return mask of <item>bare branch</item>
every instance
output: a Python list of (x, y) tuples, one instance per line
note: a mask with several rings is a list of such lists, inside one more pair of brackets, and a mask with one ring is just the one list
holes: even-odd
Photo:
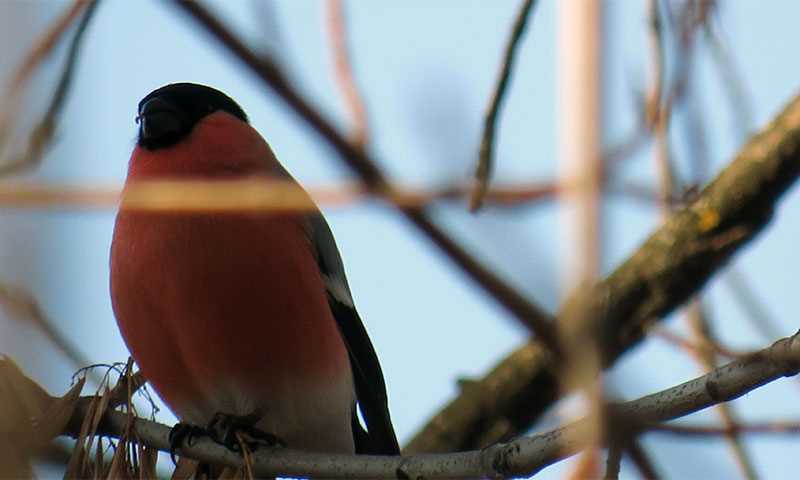
[(4, 100), (0, 115), (0, 154), (6, 146), (13, 127), (12, 123), (16, 121), (25, 92), (26, 87), (36, 69), (52, 51), (67, 30), (79, 17), (88, 3), (86, 0), (76, 0), (66, 10), (50, 27), (29, 52), (18, 68), (4, 95)]
[(621, 445), (614, 443), (609, 445), (606, 466), (606, 472), (603, 480), (618, 480), (621, 466), (622, 454), (623, 451)]
[[(592, 420), (584, 419), (548, 432), (469, 452), (407, 456), (380, 456), (307, 453), (285, 449), (265, 449), (252, 454), (252, 471), (258, 476), (319, 476), (327, 478), (500, 478), (531, 475), (551, 464), (576, 453), (586, 446), (586, 431)], [(720, 403), (730, 401), (774, 380), (796, 374), (800, 368), (800, 334), (782, 339), (771, 346), (747, 358), (739, 359), (691, 381), (633, 401), (612, 405), (613, 416), (645, 431), (655, 422), (661, 422), (687, 415)], [(111, 411), (96, 419), (95, 434), (116, 437), (128, 437), (132, 431), (139, 443), (164, 451), (169, 451), (169, 427), (139, 418), (131, 418), (125, 413)], [(220, 465), (242, 467), (243, 461), (241, 456), (206, 438), (200, 438), (178, 450), (182, 456)], [(93, 415), (96, 396), (80, 400), (64, 434), (79, 437), (87, 415)]]
[(470, 210), (474, 212), (480, 209), (487, 191), (489, 180), (493, 167), (495, 132), (499, 111), (505, 98), (516, 53), (527, 24), (528, 19), (535, 3), (534, 0), (523, 0), (515, 19), (510, 36), (507, 42), (502, 59), (500, 71), (484, 117), (484, 128), (479, 150), (478, 161), (474, 174), (475, 182), (470, 199)]
[[(282, 180), (252, 181), (227, 181), (166, 180), (162, 181), (140, 181), (126, 187), (125, 197), (128, 207), (152, 210), (208, 210), (212, 211), (255, 210), (305, 211), (313, 206), (308, 201), (307, 191), (316, 204), (328, 207), (341, 207), (375, 198), (359, 184), (337, 184), (299, 188), (296, 183)], [(121, 188), (113, 185), (86, 185), (80, 186), (50, 182), (0, 182), (0, 207), (12, 209), (95, 209), (116, 208), (121, 198)], [(553, 200), (559, 191), (559, 186), (551, 183), (520, 183), (494, 186), (486, 195), (487, 204), (496, 208), (522, 208)], [(462, 185), (453, 185), (430, 189), (396, 187), (390, 195), (393, 202), (406, 208), (418, 208), (445, 201), (460, 202), (469, 194), (469, 187)], [(611, 192), (646, 203), (652, 203), (655, 197), (644, 191), (625, 189)]]
[[(649, 35), (651, 52), (651, 73), (653, 83), (647, 104), (647, 122), (655, 137), (655, 146), (654, 159), (658, 175), (660, 196), (664, 213), (672, 207), (669, 201), (673, 196), (675, 185), (674, 167), (671, 157), (668, 133), (672, 117), (672, 106), (671, 102), (662, 103), (663, 87), (665, 72), (664, 45), (662, 19), (659, 0), (648, 0), (648, 13), (650, 29)], [(680, 52), (681, 56), (691, 54), (685, 50)]]
[(712, 59), (721, 79), (721, 83), (726, 92), (728, 100), (734, 115), (734, 125), (740, 138), (746, 138), (752, 131), (754, 123), (753, 100), (745, 81), (738, 68), (732, 54), (719, 36), (710, 25), (706, 24), (704, 30)]
[(734, 266), (726, 272), (723, 280), (725, 285), (730, 291), (733, 302), (747, 315), (748, 319), (755, 328), (761, 335), (764, 340), (771, 341), (781, 336), (781, 327), (768, 307), (765, 301), (755, 292), (755, 287), (739, 269)]
[[(640, 342), (647, 325), (681, 305), (730, 259), (733, 254), (763, 229), (771, 219), (775, 206), (800, 173), (800, 97), (795, 97), (760, 134), (751, 138), (728, 167), (687, 206), (671, 215), (632, 256), (591, 292), (595, 321), (605, 325), (600, 331), (609, 332), (605, 359), (608, 366), (632, 346)], [(475, 434), (491, 431), (494, 424), (501, 422), (510, 427), (502, 430), (505, 438), (527, 429), (558, 396), (558, 379), (551, 374), (551, 360), (533, 340), (511, 353), (483, 378), (476, 381), (473, 388), (464, 391), (435, 416), (416, 436), (407, 447), (408, 452), (452, 451), (480, 447), (474, 442), (498, 440)]]
[[(668, 134), (672, 119), (673, 105), (672, 101), (661, 104), (661, 88), (664, 66), (664, 51), (660, 9), (658, 0), (650, 0), (649, 13), (651, 20), (651, 31), (654, 66), (658, 96), (651, 99), (651, 105), (656, 105), (653, 129), (655, 137), (655, 157), (662, 199), (662, 210), (665, 214), (673, 208), (669, 202), (677, 185)], [(712, 329), (699, 295), (691, 300), (686, 310), (691, 329), (701, 348), (690, 351), (705, 372), (717, 366), (717, 351), (721, 349)], [(707, 10), (693, 1), (687, 1), (680, 17), (690, 20), (682, 22), (678, 52), (679, 74), (687, 80), (680, 80), (687, 85), (693, 61), (695, 30), (706, 23), (709, 17)], [(740, 438), (732, 433), (726, 439), (736, 463), (745, 478), (752, 479), (757, 477), (754, 464)], [(726, 426), (731, 427), (737, 424), (735, 413), (729, 404), (719, 404), (716, 410)], [(690, 157), (694, 172), (704, 172), (707, 152), (698, 152)], [(698, 138), (702, 130), (690, 130), (689, 135), (694, 139), (693, 145), (702, 145)], [(700, 125), (700, 118), (693, 118), (694, 127)]]
[(648, 0), (647, 7), (648, 27), (648, 42), (650, 51), (649, 60), (650, 58), (649, 68), (652, 85), (648, 94), (646, 104), (646, 113), (645, 117), (646, 125), (651, 128), (659, 121), (663, 92), (663, 88), (665, 73), (665, 66), (663, 36), (663, 21), (660, 9), (659, 0)]
[[(231, 32), (199, 3), (185, 0), (174, 0), (174, 4), (199, 24), (238, 58), (323, 138), (331, 145), (345, 163), (360, 176), (368, 190), (380, 194), (391, 193), (393, 189), (374, 161), (362, 151), (354, 147), (298, 93), (275, 64), (267, 56), (257, 55)], [(474, 258), (431, 220), (424, 210), (419, 208), (404, 208), (397, 206), (406, 218), (421, 231), (468, 275), (521, 323), (533, 332), (551, 352), (557, 352), (559, 348), (551, 318), (545, 311)]]
[(638, 471), (642, 479), (649, 480), (654, 480), (662, 477), (658, 472), (655, 464), (649, 454), (637, 439), (632, 439), (626, 447), (626, 452), (629, 458)]
[(648, 331), (648, 335), (655, 336), (681, 348), (690, 354), (698, 357), (711, 355), (714, 356), (719, 355), (730, 359), (742, 357), (750, 354), (753, 352), (745, 352), (735, 351), (725, 347), (718, 343), (707, 341), (693, 341), (685, 338), (665, 328), (659, 326), (655, 326)]
[(369, 138), (368, 118), (365, 104), (357, 86), (348, 52), (345, 15), (342, 0), (327, 0), (326, 4), (327, 10), (327, 24), (329, 32), (330, 45), (334, 63), (334, 71), (333, 75), (351, 120), (351, 141), (355, 147), (363, 150), (367, 145)]
[[(202, 209), (218, 211), (250, 209), (273, 210), (307, 210), (310, 205), (307, 200), (306, 191), (317, 205), (328, 207), (341, 207), (370, 200), (375, 197), (360, 184), (349, 183), (305, 186), (301, 191), (295, 183), (272, 179), (263, 183), (249, 181), (175, 181), (142, 181), (128, 187), (129, 199), (137, 208), (161, 210)], [(0, 208), (16, 209), (85, 210), (117, 208), (121, 197), (121, 187), (113, 185), (95, 184), (76, 185), (67, 183), (27, 181), (8, 181), (0, 183)], [(563, 188), (555, 182), (522, 182), (498, 184), (487, 191), (485, 202), (488, 207), (508, 209), (529, 208), (555, 200)], [(405, 208), (420, 208), (441, 202), (461, 202), (469, 195), (470, 186), (454, 184), (425, 189), (396, 185), (391, 194), (392, 202)], [(632, 200), (646, 207), (656, 205), (659, 200), (655, 190), (645, 185), (626, 184), (607, 189), (606, 193)], [(683, 203), (682, 198), (676, 197), (671, 200), (675, 206)]]
[[(22, 288), (0, 281), (0, 306), (6, 307), (12, 317), (24, 318), (45, 335), (56, 347), (61, 352), (77, 367), (83, 367), (91, 363), (79, 347), (72, 342), (68, 337), (62, 334), (44, 312), (38, 302), (31, 293)], [(93, 378), (94, 382), (99, 379)]]
[(42, 119), (33, 130), (30, 135), (27, 149), (23, 154), (4, 161), (0, 165), (0, 176), (6, 175), (34, 167), (38, 164), (51, 140), (68, 91), (71, 83), (84, 35), (98, 4), (100, 0), (91, 0), (88, 5), (79, 23), (69, 47), (64, 67), (47, 111)]
[[(691, 301), (687, 311), (687, 316), (693, 333), (699, 343), (706, 345), (718, 345), (719, 343), (700, 299), (696, 298)], [(740, 437), (735, 433), (730, 433), (725, 437), (733, 456), (744, 477), (748, 479), (758, 478), (755, 466)], [(717, 406), (715, 410), (726, 427), (735, 430), (739, 423), (731, 405), (722, 403)], [(709, 371), (717, 366), (717, 358), (713, 347), (695, 352), (695, 356), (705, 371)]]

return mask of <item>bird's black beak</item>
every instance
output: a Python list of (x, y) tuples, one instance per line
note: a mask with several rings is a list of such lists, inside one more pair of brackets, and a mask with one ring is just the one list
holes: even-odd
[(187, 125), (179, 109), (168, 101), (160, 97), (155, 97), (143, 104), (136, 119), (139, 124), (139, 144), (149, 148), (154, 148), (171, 144), (180, 138), (185, 132)]

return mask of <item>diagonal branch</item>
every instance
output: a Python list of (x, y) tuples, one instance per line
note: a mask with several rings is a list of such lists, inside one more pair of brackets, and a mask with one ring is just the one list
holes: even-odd
[(58, 18), (30, 50), (14, 74), (3, 96), (2, 107), (0, 111), (0, 154), (3, 154), (14, 126), (28, 85), (36, 69), (54, 49), (59, 43), (61, 38), (72, 24), (78, 19), (88, 4), (83, 0), (75, 0)]
[[(719, 344), (716, 333), (713, 331), (711, 322), (701, 300), (697, 296), (691, 300), (687, 310), (687, 315), (693, 335), (697, 338), (698, 343), (709, 346)], [(726, 437), (726, 442), (730, 448), (735, 462), (739, 468), (744, 478), (749, 479), (759, 478), (753, 461), (740, 435), (736, 433), (729, 433)], [(717, 406), (716, 411), (725, 426), (733, 432), (739, 423), (738, 416), (731, 405), (723, 403)], [(694, 355), (705, 371), (710, 371), (718, 365), (715, 349), (711, 347), (699, 351)]]
[[(264, 55), (257, 55), (208, 11), (197, 2), (182, 0), (175, 0), (174, 4), (205, 29), (239, 59), (310, 126), (333, 147), (340, 157), (361, 179), (370, 191), (383, 195), (392, 192), (392, 187), (374, 161), (364, 152), (355, 147), (310, 105), (287, 80), (277, 65)], [(398, 206), (404, 217), (420, 230), (473, 280), (486, 290), (489, 294), (519, 321), (533, 332), (551, 352), (558, 351), (558, 343), (549, 315), (520, 292), (505, 282), (496, 274), (480, 263), (433, 222), (423, 208), (405, 208)]]
[[(605, 363), (610, 365), (631, 347), (639, 343), (647, 326), (681, 305), (694, 293), (742, 247), (768, 224), (778, 201), (800, 174), (800, 97), (795, 97), (775, 119), (745, 145), (730, 165), (685, 208), (674, 213), (629, 258), (591, 291), (591, 309), (600, 327), (596, 331), (605, 332)], [(516, 434), (528, 428), (559, 396), (558, 381), (550, 372), (552, 360), (536, 341), (531, 341), (510, 354), (483, 378), (474, 382), (434, 416), (407, 446), (408, 452), (429, 452), (463, 450), (481, 446)], [(561, 311), (569, 311), (569, 302)], [(496, 432), (487, 437), (484, 432)]]
[[(0, 307), (8, 310), (11, 317), (18, 317), (22, 320), (28, 321), (37, 329), (76, 367), (83, 367), (91, 363), (81, 348), (59, 330), (54, 322), (47, 316), (39, 303), (31, 293), (24, 289), (0, 280)], [(93, 376), (92, 381), (98, 382), (97, 378)]]
[(626, 447), (626, 453), (633, 464), (640, 478), (647, 480), (655, 480), (664, 477), (657, 472), (659, 472), (653, 459), (651, 456), (638, 439), (632, 439)]
[[(87, 2), (77, 1), (75, 8), (81, 7), (84, 3), (88, 3), (76, 29), (75, 33), (69, 46), (65, 63), (46, 113), (33, 130), (29, 138), (27, 150), (23, 154), (4, 160), (0, 165), (0, 176), (6, 175), (37, 166), (51, 140), (73, 78), (85, 34), (98, 5), (100, 0), (91, 0)], [(32, 54), (36, 55), (36, 49)], [(4, 134), (0, 131), (0, 137)], [(0, 138), (0, 142), (4, 139)]]

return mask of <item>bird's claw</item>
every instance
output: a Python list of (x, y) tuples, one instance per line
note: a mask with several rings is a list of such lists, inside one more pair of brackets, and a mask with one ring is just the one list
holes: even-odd
[(174, 464), (176, 464), (175, 452), (185, 444), (191, 446), (198, 437), (209, 436), (209, 433), (201, 427), (187, 423), (181, 422), (175, 424), (170, 431), (168, 438), (170, 446), (170, 456)]
[(260, 446), (275, 447), (286, 447), (286, 442), (273, 434), (261, 431), (254, 426), (263, 416), (257, 413), (240, 416), (217, 412), (208, 424), (206, 431), (211, 438), (234, 452), (241, 453), (243, 442), (251, 451)]

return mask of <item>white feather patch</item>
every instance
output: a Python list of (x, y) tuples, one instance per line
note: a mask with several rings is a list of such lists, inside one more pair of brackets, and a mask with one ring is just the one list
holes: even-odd
[(326, 289), (331, 296), (339, 302), (351, 308), (354, 308), (354, 303), (348, 287), (346, 281), (341, 278), (329, 276), (331, 275), (321, 274)]

